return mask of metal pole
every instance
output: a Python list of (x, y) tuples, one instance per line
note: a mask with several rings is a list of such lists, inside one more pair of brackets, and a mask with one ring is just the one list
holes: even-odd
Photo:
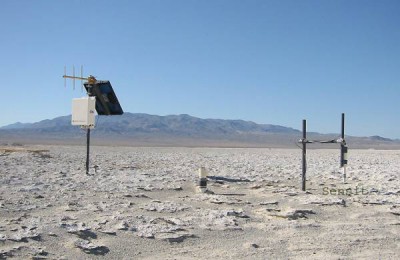
[(347, 161), (348, 157), (347, 159), (348, 148), (347, 145), (344, 145), (343, 150), (343, 183), (346, 183), (346, 178), (347, 176), (346, 177), (347, 172), (346, 174)]
[(345, 115), (346, 114), (342, 113), (342, 125), (341, 132), (341, 136), (344, 140), (345, 134)]
[(341, 153), (340, 166), (343, 167), (343, 183), (346, 183), (346, 174), (347, 156), (348, 148), (345, 142), (345, 115), (346, 114), (342, 113), (341, 132), (341, 140), (342, 138), (341, 147)]
[(344, 165), (344, 150), (345, 142), (344, 144), (345, 132), (345, 115), (346, 114), (342, 113), (341, 124), (341, 140), (342, 138), (341, 147), (341, 154), (340, 163), (340, 167), (343, 167)]
[(89, 175), (89, 162), (90, 146), (90, 129), (88, 126), (87, 131), (87, 149), (86, 164), (86, 174)]
[[(86, 174), (89, 175), (89, 164), (90, 148), (90, 128), (88, 125), (87, 130), (87, 148), (86, 165)], [(87, 93), (88, 96), (90, 97), (92, 93), (92, 87), (94, 87), (90, 84), (88, 84)]]
[(303, 120), (303, 132), (302, 149), (302, 191), (305, 191), (306, 189), (306, 141), (306, 120)]

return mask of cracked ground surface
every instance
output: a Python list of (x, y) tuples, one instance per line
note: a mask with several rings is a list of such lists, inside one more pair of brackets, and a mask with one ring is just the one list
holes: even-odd
[[(348, 181), (342, 184), (338, 150), (308, 150), (307, 192), (300, 191), (301, 151), (294, 149), (169, 148), (92, 147), (90, 176), (85, 174), (84, 164), (85, 148), (77, 146), (33, 146), (0, 150), (0, 258), (35, 259), (304, 259), (396, 259), (400, 254), (400, 151), (354, 150), (349, 152)], [(210, 193), (200, 193), (197, 188), (199, 167), (206, 167), (209, 173), (208, 186)]]

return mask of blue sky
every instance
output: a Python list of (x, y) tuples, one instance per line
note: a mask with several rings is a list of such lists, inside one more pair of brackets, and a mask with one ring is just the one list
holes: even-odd
[(65, 89), (62, 77), (65, 64), (69, 72), (83, 64), (85, 74), (95, 75), (99, 79), (110, 80), (125, 112), (159, 114), (188, 114), (203, 118), (241, 119), (264, 123), (276, 124), (300, 129), (302, 119), (308, 119), (308, 130), (327, 133), (340, 131), (340, 114), (346, 112), (347, 134), (363, 136), (378, 135), (400, 139), (400, 1), (339, 0), (335, 1), (255, 1), (213, 0), (73, 1), (43, 1), (2, 0), (0, 4), (0, 45), (1, 109), (0, 126), (16, 122), (30, 122), (70, 114), (72, 98), (85, 95), (77, 88), (74, 92), (70, 81)]

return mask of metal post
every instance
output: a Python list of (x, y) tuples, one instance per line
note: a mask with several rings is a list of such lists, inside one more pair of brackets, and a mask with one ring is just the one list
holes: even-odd
[(346, 178), (347, 178), (346, 174), (346, 170), (348, 157), (347, 152), (348, 154), (348, 148), (346, 144), (343, 148), (343, 183), (346, 183)]
[(341, 137), (342, 141), (341, 144), (341, 153), (340, 166), (343, 167), (343, 183), (346, 183), (346, 173), (347, 159), (347, 155), (348, 149), (347, 145), (345, 141), (345, 115), (346, 114), (342, 113), (341, 132)]
[(342, 113), (341, 126), (341, 140), (342, 138), (341, 147), (341, 154), (340, 163), (340, 167), (343, 167), (344, 165), (344, 148), (345, 144), (344, 140), (345, 136), (345, 115), (346, 114)]
[(86, 174), (89, 175), (89, 162), (90, 146), (90, 127), (88, 127), (87, 130), (87, 149), (86, 164)]
[[(88, 125), (87, 132), (87, 148), (86, 165), (86, 174), (89, 175), (90, 175), (89, 170), (89, 164), (90, 148), (90, 128)], [(92, 87), (94, 87), (90, 84), (88, 84), (87, 93), (87, 94), (89, 97), (92, 96)]]
[(306, 136), (306, 120), (303, 120), (303, 131), (302, 148), (302, 191), (305, 191), (306, 189), (306, 141), (307, 143)]

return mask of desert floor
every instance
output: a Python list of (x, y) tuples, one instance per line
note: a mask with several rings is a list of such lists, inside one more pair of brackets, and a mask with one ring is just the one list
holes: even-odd
[[(207, 148), (141, 148), (92, 146), (90, 177), (85, 174), (85, 146), (24, 146), (20, 147), (0, 147), (0, 258), (33, 259), (400, 259), (400, 151), (349, 150), (348, 181), (343, 185), (339, 160), (339, 149), (325, 150), (308, 150), (307, 192), (301, 192), (301, 149), (229, 149)], [(209, 172), (208, 186), (210, 193), (200, 193), (197, 188), (199, 167), (206, 167)]]

